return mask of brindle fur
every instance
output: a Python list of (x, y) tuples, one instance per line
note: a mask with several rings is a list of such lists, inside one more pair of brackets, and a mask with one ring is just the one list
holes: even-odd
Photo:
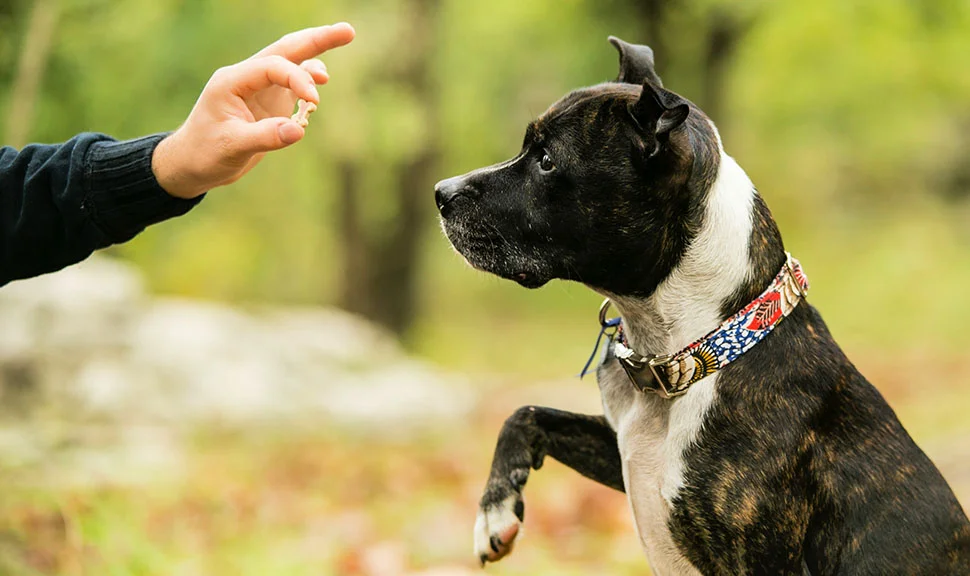
[[(835, 342), (815, 308), (803, 301), (767, 338), (719, 373), (716, 398), (698, 437), (685, 453), (684, 485), (672, 503), (667, 527), (681, 553), (703, 574), (951, 574), (970, 575), (970, 522), (942, 476), (909, 436), (879, 392), (857, 371)], [(554, 278), (580, 281), (605, 294), (648, 297), (673, 270), (703, 222), (703, 207), (717, 174), (719, 147), (709, 120), (696, 107), (660, 86), (649, 49), (610, 39), (621, 52), (621, 81), (578, 90), (565, 97), (529, 126), (521, 154), (512, 162), (439, 183), (437, 198), (446, 232), (457, 249), (475, 266), (532, 288)], [(523, 407), (509, 418), (500, 433), (482, 507), (516, 497), (515, 514), (523, 519), (521, 492), (531, 469), (538, 469), (547, 455), (608, 486), (624, 491), (621, 459), (614, 430), (603, 416), (583, 416), (540, 407)], [(764, 201), (755, 193), (747, 281), (720, 306), (725, 319), (761, 293), (786, 260), (781, 237)], [(536, 167), (546, 150), (555, 159), (556, 171), (544, 174)], [(599, 373), (619, 370), (608, 353)]]
[(815, 308), (802, 302), (772, 335), (722, 371), (718, 381), (718, 398), (697, 443), (687, 452), (690, 466), (670, 523), (676, 541), (699, 570), (706, 574), (798, 574), (803, 561), (811, 574), (970, 574), (970, 527), (959, 503), (937, 469), (911, 439), (879, 392), (858, 372), (836, 344)]
[(572, 468), (588, 478), (620, 491), (624, 490), (622, 473), (616, 435), (603, 416), (587, 416), (541, 407), (527, 406), (519, 409), (506, 421), (498, 438), (492, 469), (486, 491), (481, 500), (483, 505), (496, 504), (504, 501), (511, 495), (518, 496), (515, 511), (520, 520), (524, 519), (521, 492), (528, 478), (530, 469), (538, 470), (542, 465), (545, 457), (549, 456)]

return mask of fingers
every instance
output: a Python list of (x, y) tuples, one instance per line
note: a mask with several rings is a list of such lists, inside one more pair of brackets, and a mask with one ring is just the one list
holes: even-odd
[(280, 56), (295, 63), (304, 61), (317, 56), (327, 51), (350, 43), (354, 39), (355, 33), (354, 28), (345, 22), (332, 25), (305, 29), (287, 34), (277, 41), (258, 52), (253, 58), (258, 58), (266, 56)]
[[(268, 56), (248, 60), (220, 70), (213, 76), (220, 89), (226, 89), (242, 97), (246, 96), (275, 85), (292, 90), (298, 97), (319, 104), (319, 96), (316, 86), (316, 80), (313, 73), (280, 56)], [(318, 74), (320, 69), (314, 68)]]
[(321, 60), (315, 59), (309, 59), (300, 64), (300, 67), (307, 71), (312, 77), (316, 84), (326, 84), (329, 80), (329, 75), (326, 66)]
[(304, 129), (295, 122), (282, 118), (269, 118), (253, 123), (240, 123), (236, 128), (236, 132), (232, 140), (234, 150), (228, 151), (234, 156), (244, 156), (277, 150), (288, 146), (302, 139), (305, 134)]

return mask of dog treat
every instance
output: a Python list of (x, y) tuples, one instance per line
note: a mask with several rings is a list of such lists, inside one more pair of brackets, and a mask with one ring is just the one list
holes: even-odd
[(297, 122), (300, 126), (305, 128), (309, 122), (309, 115), (315, 111), (318, 107), (313, 103), (300, 99), (298, 102), (298, 111), (290, 118)]

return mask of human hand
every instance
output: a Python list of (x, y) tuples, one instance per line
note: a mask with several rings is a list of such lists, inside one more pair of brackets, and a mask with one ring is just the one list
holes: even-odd
[(302, 139), (305, 133), (303, 126), (290, 118), (298, 98), (317, 104), (319, 100), (316, 84), (325, 84), (329, 79), (325, 64), (314, 57), (328, 50), (348, 44), (354, 37), (355, 31), (348, 23), (306, 29), (288, 34), (245, 61), (217, 70), (210, 79), (184, 124), (177, 130), (158, 144), (152, 159), (152, 169), (160, 185), (171, 195), (182, 198), (194, 198), (215, 187), (235, 182), (256, 165), (266, 152), (281, 149)]

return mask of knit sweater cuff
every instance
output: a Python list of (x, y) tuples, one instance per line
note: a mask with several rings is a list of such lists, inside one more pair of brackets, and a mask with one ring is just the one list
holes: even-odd
[(85, 166), (86, 198), (83, 206), (97, 226), (115, 243), (127, 241), (150, 225), (184, 214), (200, 202), (203, 196), (188, 200), (170, 196), (158, 183), (152, 170), (152, 156), (157, 145), (169, 134), (158, 134), (128, 141), (104, 141), (93, 144), (88, 151)]

